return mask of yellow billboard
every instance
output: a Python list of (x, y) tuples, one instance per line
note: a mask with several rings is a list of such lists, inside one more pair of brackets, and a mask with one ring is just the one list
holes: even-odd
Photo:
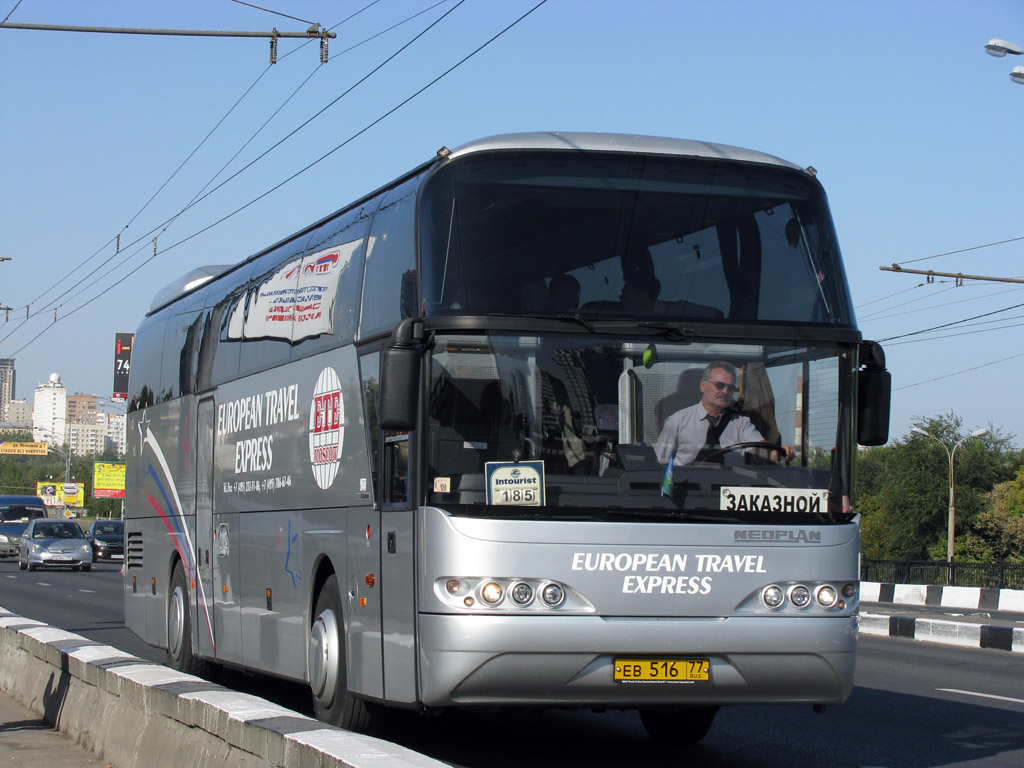
[(125, 463), (93, 462), (93, 490), (92, 494), (94, 498), (114, 498), (121, 499), (125, 498)]
[(40, 496), (47, 506), (84, 507), (84, 499), (85, 493), (83, 484), (75, 482), (64, 483), (60, 482), (37, 482), (36, 495)]

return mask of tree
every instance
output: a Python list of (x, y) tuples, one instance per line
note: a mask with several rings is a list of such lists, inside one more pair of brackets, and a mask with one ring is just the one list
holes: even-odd
[[(976, 517), (972, 528), (963, 539), (963, 559), (982, 562), (1003, 562), (1024, 563), (1024, 467), (1020, 467), (1012, 480), (997, 484), (987, 496), (987, 508)], [(960, 557), (961, 547), (957, 546), (957, 556)]]
[[(857, 508), (862, 514), (863, 553), (868, 557), (892, 559), (946, 559), (949, 460), (947, 451), (938, 441), (951, 447), (968, 433), (962, 429), (962, 420), (951, 412), (942, 416), (917, 420), (915, 424), (937, 440), (914, 434), (896, 440), (888, 445), (862, 451), (858, 461)], [(980, 438), (965, 440), (955, 452), (955, 492), (957, 551), (968, 543), (968, 533), (977, 539), (976, 522), (989, 505), (989, 492), (999, 483), (1009, 481), (1021, 463), (1021, 454), (1011, 446), (1012, 436), (1003, 436), (998, 429), (990, 427), (990, 433)]]

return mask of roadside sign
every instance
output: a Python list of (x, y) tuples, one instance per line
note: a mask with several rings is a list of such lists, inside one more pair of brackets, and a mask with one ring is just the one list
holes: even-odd
[(93, 490), (92, 494), (94, 498), (125, 498), (125, 463), (100, 462), (93, 463)]
[(47, 455), (48, 449), (48, 444), (44, 442), (0, 442), (0, 455), (22, 455), (43, 456)]

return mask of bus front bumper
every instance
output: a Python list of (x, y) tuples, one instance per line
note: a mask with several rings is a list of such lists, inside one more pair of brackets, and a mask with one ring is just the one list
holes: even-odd
[[(857, 637), (856, 616), (829, 618), (781, 617), (681, 618), (676, 619), (604, 618), (589, 616), (527, 617), (420, 614), (420, 701), (427, 707), (476, 706), (519, 706), (616, 708), (781, 703), (837, 704), (846, 700), (852, 691)], [(614, 681), (615, 659), (707, 659), (710, 667), (709, 680), (689, 683), (627, 683)]]

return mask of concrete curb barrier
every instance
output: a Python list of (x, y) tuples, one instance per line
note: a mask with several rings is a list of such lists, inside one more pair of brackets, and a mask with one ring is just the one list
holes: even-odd
[(119, 650), (14, 614), (0, 607), (0, 688), (88, 749), (121, 768), (222, 768), (225, 764), (247, 768), (446, 768), (446, 764), (389, 742), (335, 728), (266, 701), (137, 658)]
[[(958, 621), (928, 617), (918, 617), (860, 612), (859, 631), (864, 634), (906, 638), (965, 647), (1003, 650), (1024, 653), (1024, 628), (985, 623), (980, 621)], [(983, 611), (1024, 611), (1024, 590), (1011, 590), (923, 585), (906, 585), (869, 582), (860, 582), (861, 603), (874, 603)]]
[(926, 585), (911, 585), (871, 582), (860, 582), (861, 602), (886, 603), (980, 610), (1024, 611), (1024, 590), (975, 588)]
[(884, 614), (861, 613), (859, 617), (859, 632), (863, 634), (907, 638), (921, 641), (954, 645), (963, 647), (993, 649), (1024, 653), (1024, 628), (1019, 628), (916, 617), (899, 616)]

